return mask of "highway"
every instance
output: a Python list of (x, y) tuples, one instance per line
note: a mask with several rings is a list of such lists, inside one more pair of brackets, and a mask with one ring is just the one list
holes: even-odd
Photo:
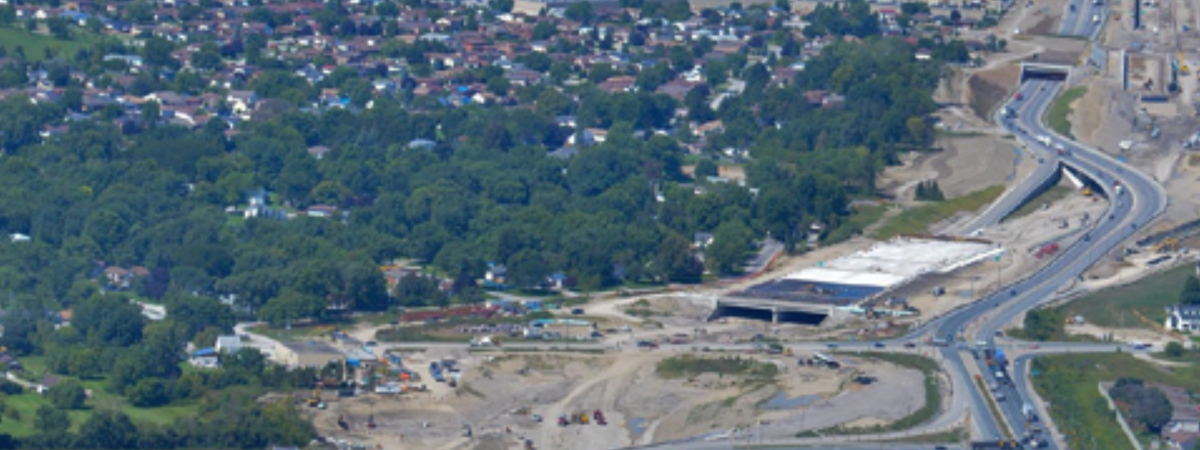
[[(1061, 253), (1059, 257), (1042, 270), (1011, 287), (1007, 294), (1013, 298), (1005, 302), (978, 327), (974, 340), (992, 342), (995, 331), (1022, 313), (1056, 297), (1058, 290), (1069, 285), (1087, 269), (1152, 221), (1166, 206), (1166, 194), (1154, 180), (1138, 171), (1127, 167), (1109, 156), (1058, 135), (1044, 125), (1043, 116), (1062, 86), (1062, 82), (1049, 80), (1033, 80), (1022, 85), (1019, 91), (1025, 100), (1010, 100), (1008, 107), (1017, 110), (1017, 118), (1001, 118), (1000, 123), (1044, 158), (1061, 158), (1056, 162), (1076, 170), (1094, 180), (1110, 200), (1106, 215), (1094, 219), (1093, 228), (1084, 238)], [(1028, 378), (1027, 363), (1034, 355), (1024, 355), (1012, 361), (1007, 377), (1012, 383), (998, 383), (1007, 401), (997, 403), (1016, 436), (1025, 435), (1028, 425), (1023, 407), (1027, 403), (1036, 408), (1036, 402), (1029, 401), (1034, 395)], [(1073, 0), (1074, 11), (1069, 7), (1062, 24), (1063, 33), (1095, 38), (1106, 17), (1103, 4)], [(1038, 353), (1100, 351), (1113, 351), (1112, 346), (1097, 345), (1085, 346), (1066, 344), (1061, 346), (1047, 345)], [(997, 383), (994, 371), (988, 369), (984, 360), (976, 361), (989, 383)], [(1054, 439), (1045, 439), (1048, 448), (1058, 448)], [(1038, 408), (1038, 415), (1043, 421), (1050, 419)], [(1062, 145), (1063, 154), (1059, 157), (1056, 147)]]

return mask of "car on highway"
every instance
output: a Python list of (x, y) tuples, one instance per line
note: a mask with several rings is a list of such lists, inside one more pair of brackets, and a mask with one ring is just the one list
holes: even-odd
[(1014, 100), (1019, 101), (1023, 99), (1022, 93), (1018, 92), (1014, 94)]
[(1069, 5), (1069, 10), (1073, 12), (1077, 10), (1076, 5), (1072, 4)]
[(873, 344), (875, 348), (885, 348), (885, 344), (882, 342), (876, 342)]
[(917, 345), (913, 342), (906, 342), (904, 345), (905, 348), (915, 348), (916, 346)]
[(838, 348), (838, 345), (834, 343), (831, 343), (827, 344), (827, 346), (830, 350), (834, 350)]

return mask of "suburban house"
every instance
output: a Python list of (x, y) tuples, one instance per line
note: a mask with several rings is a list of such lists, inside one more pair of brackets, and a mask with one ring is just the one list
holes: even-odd
[(308, 154), (319, 160), (323, 159), (331, 150), (328, 146), (319, 145), (317, 146), (310, 147), (306, 150)]
[(214, 349), (219, 353), (224, 352), (222, 353), (232, 354), (237, 353), (242, 348), (241, 337), (234, 335), (227, 336), (219, 336), (216, 341)]
[(34, 387), (36, 392), (43, 395), (59, 383), (62, 380), (58, 377), (53, 375), (47, 375), (42, 377), (38, 384)]
[(325, 218), (331, 217), (337, 212), (337, 208), (332, 206), (326, 205), (314, 205), (309, 207), (306, 214), (310, 217)]
[(507, 274), (507, 269), (504, 265), (488, 262), (488, 269), (485, 274), (484, 286), (490, 288), (502, 288), (506, 287), (507, 282), (506, 278)]
[(138, 266), (131, 269), (127, 269), (117, 266), (112, 266), (104, 269), (104, 276), (110, 287), (121, 289), (130, 287), (132, 280), (138, 277), (148, 276), (149, 272), (146, 268)]
[(191, 353), (188, 360), (189, 364), (196, 368), (214, 369), (220, 367), (219, 360), (219, 353), (214, 349), (210, 347), (197, 350)]
[(1200, 330), (1200, 305), (1192, 305), (1178, 304), (1180, 305), (1169, 306), (1166, 308), (1167, 316), (1164, 325), (1167, 329), (1177, 331), (1195, 331)]
[(1164, 442), (1168, 443), (1169, 448), (1184, 450), (1191, 449), (1194, 443), (1200, 436), (1200, 412), (1186, 389), (1173, 386), (1159, 385), (1153, 385), (1162, 390), (1173, 408), (1170, 420), (1162, 429), (1161, 436)]

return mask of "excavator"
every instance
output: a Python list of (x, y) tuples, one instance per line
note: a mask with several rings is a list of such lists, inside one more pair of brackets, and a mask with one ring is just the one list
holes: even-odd
[(314, 407), (320, 409), (325, 409), (326, 407), (325, 403), (321, 400), (320, 393), (320, 388), (316, 387), (305, 401), (308, 407)]
[(1173, 237), (1165, 239), (1154, 246), (1153, 250), (1156, 252), (1161, 253), (1169, 252), (1178, 250), (1179, 242), (1180, 241), (1176, 238)]
[(1093, 194), (1092, 190), (1090, 186), (1085, 186), (1082, 191), (1082, 193), (1085, 197), (1089, 197)]
[(310, 407), (317, 407), (321, 401), (320, 396), (320, 392), (318, 388), (314, 388), (309, 398), (306, 399), (306, 404)]

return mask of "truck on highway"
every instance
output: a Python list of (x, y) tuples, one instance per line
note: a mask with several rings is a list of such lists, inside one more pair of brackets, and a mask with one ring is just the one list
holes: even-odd
[(1056, 243), (1049, 243), (1039, 249), (1034, 255), (1035, 257), (1040, 259), (1044, 256), (1052, 254), (1059, 250), (1059, 245)]
[(1044, 135), (1039, 135), (1036, 139), (1038, 142), (1045, 146), (1050, 146), (1051, 144), (1051, 140), (1048, 136)]

